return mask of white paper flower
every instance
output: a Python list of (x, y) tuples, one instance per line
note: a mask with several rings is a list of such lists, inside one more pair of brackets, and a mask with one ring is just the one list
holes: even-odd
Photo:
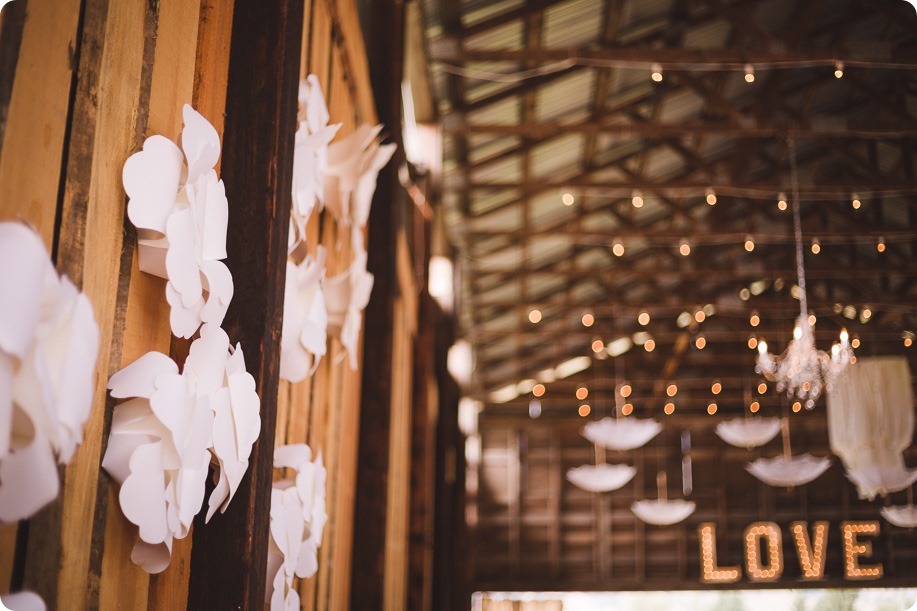
[(291, 382), (298, 382), (311, 375), (326, 352), (328, 317), (322, 285), (326, 255), (325, 249), (319, 246), (316, 257), (307, 256), (299, 266), (290, 261), (287, 262), (283, 320), (281, 342), (280, 377)]
[(328, 164), (325, 183), (325, 204), (339, 222), (347, 226), (354, 224), (362, 228), (367, 222), (379, 172), (390, 160), (396, 149), (394, 144), (380, 145), (378, 138), (382, 125), (362, 124), (350, 135), (330, 144), (328, 148)]
[(228, 337), (219, 326), (203, 325), (200, 338), (193, 342), (182, 374), (172, 359), (158, 352), (150, 352), (112, 376), (108, 385), (114, 398), (131, 398), (115, 407), (109, 441), (101, 466), (121, 485), (119, 500), (125, 517), (139, 527), (139, 539), (132, 554), (132, 560), (151, 573), (161, 572), (169, 564), (172, 540), (187, 536), (194, 517), (201, 509), (205, 494), (205, 484), (212, 455), (218, 466), (217, 483), (211, 496), (207, 520), (219, 508), (224, 511), (247, 468), (252, 445), (260, 430), (259, 401), (252, 376), (246, 372), (240, 346), (231, 353)]
[(146, 140), (142, 149), (125, 162), (122, 178), (125, 190), (129, 197), (128, 216), (138, 231), (139, 265), (141, 270), (167, 279), (166, 297), (171, 309), (170, 320), (172, 331), (177, 336), (190, 338), (202, 323), (221, 324), (233, 294), (232, 277), (222, 260), (226, 258), (226, 237), (228, 209), (224, 186), (214, 169), (220, 153), (219, 137), (212, 125), (189, 105), (184, 105), (183, 113), (182, 149), (163, 136), (154, 135)]
[(616, 450), (629, 450), (641, 447), (658, 434), (662, 429), (662, 424), (653, 419), (623, 418), (605, 418), (585, 424), (581, 434), (592, 443), (601, 445), (607, 449)]
[(641, 521), (651, 524), (662, 526), (672, 525), (684, 520), (694, 513), (696, 506), (694, 502), (678, 499), (657, 499), (653, 500), (642, 500), (634, 502), (631, 506), (631, 510)]
[(20, 222), (0, 223), (0, 385), (0, 522), (11, 522), (29, 517), (57, 496), (59, 485), (56, 462), (67, 464), (82, 441), (82, 430), (91, 410), (99, 342), (99, 331), (90, 302), (67, 278), (58, 276), (38, 235)]
[(814, 457), (810, 453), (789, 457), (781, 455), (773, 458), (760, 458), (746, 465), (746, 470), (758, 479), (768, 485), (778, 487), (792, 487), (806, 484), (814, 480), (826, 471), (831, 463), (831, 459), (826, 457)]
[(607, 492), (618, 490), (634, 477), (636, 470), (633, 466), (621, 464), (600, 464), (598, 465), (585, 465), (567, 470), (566, 476), (569, 481), (581, 489), (591, 492)]
[(314, 75), (310, 75), (304, 80), (300, 81), (299, 94), (299, 126), (295, 136), (292, 188), (293, 203), (290, 226), (289, 248), (291, 252), (305, 240), (305, 227), (315, 207), (321, 210), (324, 205), (324, 188), (325, 172), (328, 166), (328, 145), (340, 128), (341, 124), (328, 125), (329, 115), (318, 78)]
[(321, 455), (313, 462), (310, 447), (305, 444), (291, 444), (275, 449), (274, 460), (275, 468), (295, 470), (294, 479), (282, 479), (273, 483), (270, 516), (270, 527), (271, 537), (269, 541), (266, 598), (272, 611), (299, 609), (299, 598), (293, 586), (294, 577), (311, 578), (318, 570), (317, 552), (322, 540), (322, 533), (327, 519), (325, 499), (326, 472)]
[(362, 320), (362, 312), (368, 304), (374, 281), (373, 275), (366, 271), (367, 256), (365, 250), (357, 247), (353, 262), (348, 271), (325, 280), (324, 285), (324, 293), (328, 314), (328, 331), (338, 337), (349, 356), (350, 368), (355, 371), (357, 367), (357, 351)]
[(737, 418), (732, 420), (719, 423), (715, 429), (716, 434), (727, 443), (736, 447), (751, 449), (769, 443), (780, 431), (781, 423), (779, 418)]

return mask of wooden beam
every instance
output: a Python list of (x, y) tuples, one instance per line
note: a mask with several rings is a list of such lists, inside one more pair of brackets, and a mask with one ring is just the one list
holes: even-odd
[[(524, 183), (503, 180), (483, 182), (471, 182), (465, 188), (477, 191), (497, 191), (516, 189), (525, 192), (567, 189), (575, 190), (583, 194), (630, 197), (634, 189), (653, 190), (671, 197), (684, 196), (703, 196), (707, 188), (714, 188), (718, 196), (747, 197), (751, 196), (774, 198), (779, 192), (790, 193), (789, 184), (776, 182), (764, 183), (750, 183), (739, 186), (730, 184), (706, 183), (695, 180), (664, 181), (648, 179), (623, 182), (597, 180), (593, 178), (573, 178), (569, 179), (548, 179), (534, 180)], [(917, 193), (917, 184), (907, 183), (886, 179), (880, 182), (854, 182), (847, 180), (823, 184), (799, 185), (800, 196), (804, 199), (808, 196), (844, 198), (855, 192), (867, 198), (871, 195), (912, 195)]]
[(294, 136), (297, 124), (297, 94), (303, 21), (303, 0), (267, 5), (239, 0), (234, 7), (230, 47), (222, 162), (222, 172), (232, 212), (227, 237), (227, 265), (235, 278), (235, 295), (222, 325), (233, 342), (240, 342), (245, 353), (247, 370), (254, 376), (261, 401), (261, 432), (251, 454), (249, 469), (225, 514), (217, 516), (204, 528), (201, 513), (196, 520), (187, 608), (254, 609), (264, 606), (275, 427), (279, 373), (280, 339), (289, 223)]

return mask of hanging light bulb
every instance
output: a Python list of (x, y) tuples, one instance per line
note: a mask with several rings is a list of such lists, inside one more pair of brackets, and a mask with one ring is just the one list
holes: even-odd
[(687, 256), (691, 253), (691, 248), (687, 240), (682, 239), (679, 247), (679, 251), (682, 256)]
[(840, 61), (835, 61), (835, 69), (834, 74), (835, 78), (839, 79), (843, 77), (844, 73), (844, 63)]
[(880, 237), (877, 242), (877, 246), (876, 247), (878, 252), (881, 253), (885, 252), (886, 248), (886, 245), (884, 237)]
[(612, 251), (615, 256), (620, 257), (624, 255), (625, 249), (623, 244), (619, 241), (615, 241), (612, 247)]
[(546, 391), (544, 384), (538, 383), (532, 389), (532, 394), (536, 397), (540, 397), (544, 395)]
[(707, 411), (709, 415), (714, 415), (717, 411), (718, 408), (716, 403), (715, 402), (711, 402), (707, 407)]
[(758, 401), (754, 401), (750, 404), (749, 408), (752, 413), (756, 413), (759, 411), (760, 407), (760, 403)]
[(592, 313), (587, 312), (582, 315), (581, 321), (584, 327), (591, 327), (594, 323), (594, 317)]
[(694, 319), (699, 323), (703, 323), (706, 318), (706, 314), (703, 309), (698, 309), (694, 314)]
[(673, 384), (671, 384), (666, 388), (666, 392), (667, 396), (672, 397), (676, 395), (678, 390), (677, 385)]
[(851, 204), (854, 209), (859, 209), (861, 206), (861, 202), (859, 198), (858, 194), (854, 193), (853, 195), (852, 193), (852, 199)]
[(820, 243), (818, 238), (812, 238), (811, 250), (813, 254), (819, 254), (820, 250)]
[(587, 398), (589, 393), (588, 389), (584, 386), (580, 386), (576, 391), (575, 395), (577, 399), (581, 401)]
[(706, 201), (708, 205), (712, 206), (717, 203), (717, 197), (715, 191), (711, 186), (706, 189)]
[(644, 201), (640, 190), (634, 190), (632, 196), (632, 205), (636, 208), (640, 208), (644, 205)]
[(784, 211), (788, 208), (787, 202), (787, 198), (785, 192), (780, 192), (778, 195), (778, 200), (777, 205), (779, 210)]
[(661, 82), (663, 79), (663, 69), (660, 63), (653, 63), (651, 69), (651, 79), (655, 82)]
[(722, 386), (721, 382), (717, 379), (716, 379), (711, 386), (711, 390), (712, 394), (717, 395), (722, 391)]
[(760, 323), (760, 317), (756, 309), (751, 314), (749, 320), (749, 324), (754, 327), (757, 327)]
[(625, 398), (629, 397), (632, 393), (632, 387), (627, 383), (621, 385), (619, 392), (622, 397)]
[(755, 349), (758, 345), (758, 341), (756, 337), (752, 335), (752, 336), (749, 337), (747, 344), (750, 349)]
[(749, 64), (745, 64), (744, 69), (744, 78), (747, 83), (753, 83), (755, 79), (755, 73), (753, 65)]
[(639, 324), (643, 326), (648, 325), (651, 320), (650, 314), (646, 311), (641, 311), (637, 318)]
[(700, 335), (696, 338), (695, 342), (696, 348), (702, 350), (706, 347), (706, 340), (704, 336)]
[(592, 344), (592, 348), (593, 352), (597, 354), (602, 352), (605, 348), (603, 340), (596, 338), (598, 339), (593, 340)]
[(664, 413), (667, 415), (671, 415), (674, 413), (675, 409), (675, 404), (672, 402), (668, 402), (667, 404), (666, 402), (664, 409)]
[(540, 310), (536, 309), (532, 309), (529, 313), (528, 317), (531, 323), (535, 324), (539, 323), (542, 319), (542, 314)]
[(744, 245), (745, 250), (748, 252), (752, 252), (755, 247), (755, 243), (752, 235), (746, 235)]
[(572, 193), (567, 192), (562, 195), (562, 203), (566, 206), (572, 206), (575, 200), (575, 199)]

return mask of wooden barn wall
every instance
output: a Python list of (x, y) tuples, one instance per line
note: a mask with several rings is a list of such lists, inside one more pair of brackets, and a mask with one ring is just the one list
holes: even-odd
[[(121, 182), (121, 167), (150, 134), (160, 134), (177, 141), (182, 127), (181, 105), (191, 103), (223, 134), (235, 3), (219, 0), (17, 0), (0, 15), (0, 220), (22, 219), (38, 230), (61, 272), (66, 273), (91, 299), (102, 332), (95, 400), (82, 447), (64, 469), (60, 499), (29, 521), (0, 529), (0, 592), (25, 588), (37, 590), (52, 608), (185, 609), (195, 576), (191, 569), (195, 544), (205, 540), (196, 532), (175, 543), (171, 565), (161, 575), (149, 576), (129, 560), (138, 529), (122, 516), (115, 487), (100, 468), (114, 403), (105, 390), (108, 376), (150, 350), (168, 352), (181, 364), (190, 344), (170, 335), (164, 280), (138, 271), (135, 229), (125, 220), (126, 198)], [(328, 522), (320, 552), (318, 575), (299, 584), (304, 609), (343, 609), (349, 607), (362, 371), (350, 371), (338, 340), (330, 340), (329, 351), (312, 377), (296, 385), (279, 381), (276, 405), (262, 405), (262, 411), (276, 409), (275, 445), (305, 441), (323, 457), (328, 471)], [(299, 0), (303, 5), (300, 76), (319, 75), (333, 122), (343, 122), (339, 137), (351, 133), (359, 123), (377, 121), (359, 18), (352, 0)], [(339, 229), (329, 214), (314, 215), (308, 226), (310, 250), (321, 244), (328, 250), (327, 275), (343, 272), (353, 258), (349, 231)], [(410, 405), (411, 340), (417, 317), (412, 288), (399, 303), (398, 360), (406, 378), (397, 382)], [(390, 460), (406, 473), (410, 442), (398, 440)], [(405, 413), (393, 428), (392, 436), (410, 435), (410, 413)], [(392, 537), (407, 539), (406, 521), (389, 523)], [(392, 565), (407, 564), (396, 544)], [(231, 181), (227, 181), (231, 225), (234, 203)], [(284, 269), (274, 275), (282, 293)], [(278, 350), (262, 358), (280, 359)], [(396, 495), (407, 497), (406, 488), (397, 488)], [(403, 258), (411, 245), (401, 244)]]

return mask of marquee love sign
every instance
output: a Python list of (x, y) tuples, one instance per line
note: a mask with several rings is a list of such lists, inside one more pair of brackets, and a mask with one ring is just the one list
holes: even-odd
[[(785, 562), (783, 550), (783, 535), (779, 526), (773, 522), (762, 521), (750, 524), (744, 531), (745, 573), (751, 582), (770, 582), (778, 580), (783, 573)], [(879, 535), (880, 526), (878, 521), (844, 521), (840, 526), (844, 559), (844, 578), (850, 580), (869, 580), (882, 578), (883, 564), (863, 564), (872, 553), (872, 544), (868, 538)], [(789, 529), (796, 549), (802, 579), (808, 581), (824, 579), (828, 544), (829, 526), (828, 521), (816, 521), (811, 529), (806, 521), (792, 522)], [(742, 578), (741, 566), (719, 566), (717, 562), (716, 526), (713, 522), (701, 523), (698, 528), (701, 563), (701, 581), (705, 583), (734, 583)]]

